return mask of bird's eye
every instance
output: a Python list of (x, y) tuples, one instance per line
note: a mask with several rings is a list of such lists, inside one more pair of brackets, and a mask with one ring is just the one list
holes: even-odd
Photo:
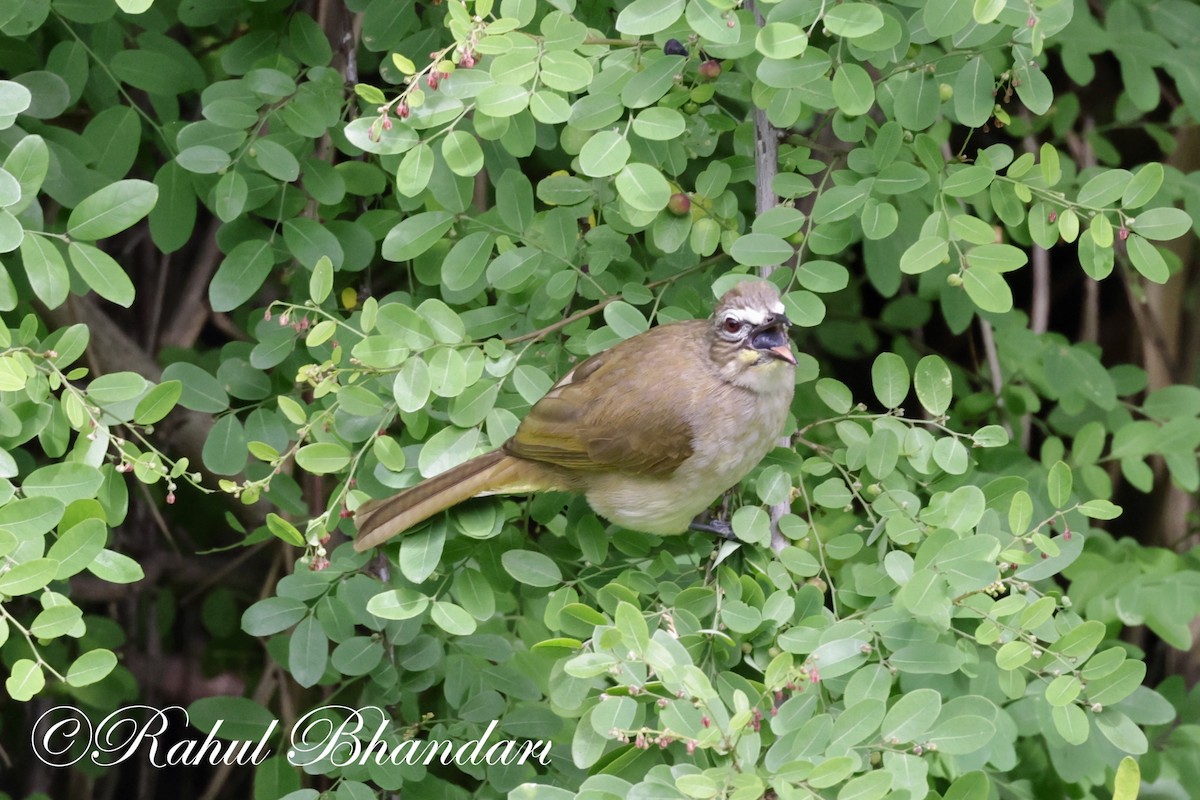
[(724, 320), (723, 327), (725, 332), (732, 333), (736, 333), (740, 332), (744, 324), (743, 322), (734, 317), (729, 317)]

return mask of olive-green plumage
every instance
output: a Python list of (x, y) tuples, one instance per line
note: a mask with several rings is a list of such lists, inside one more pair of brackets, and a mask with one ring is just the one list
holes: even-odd
[(745, 282), (724, 294), (709, 320), (694, 320), (661, 325), (581, 362), (534, 405), (512, 438), (500, 447), (384, 500), (367, 503), (356, 512), (359, 535), (355, 545), (359, 551), (378, 545), (446, 508), (478, 495), (560, 490), (584, 493), (595, 512), (625, 527), (655, 534), (680, 533), (721, 494), (739, 481), (773, 446), (785, 423), (794, 388), (794, 359), (786, 334), (788, 323), (777, 290), (767, 282)]

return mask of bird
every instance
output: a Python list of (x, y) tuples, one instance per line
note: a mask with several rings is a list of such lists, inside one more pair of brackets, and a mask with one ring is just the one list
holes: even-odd
[(789, 321), (777, 287), (767, 281), (749, 280), (736, 284), (719, 299), (710, 318), (681, 321), (655, 326), (577, 364), (534, 404), (513, 435), (497, 449), (478, 456), (388, 498), (365, 502), (354, 511), (358, 534), (354, 546), (360, 553), (383, 543), (436, 514), (470, 498), (485, 495), (564, 491), (583, 494), (594, 512), (618, 526), (649, 534), (666, 535), (702, 530), (733, 538), (728, 522), (704, 522), (699, 518), (719, 496), (737, 484), (775, 445), (785, 426), (794, 392), (796, 359), (788, 336)]

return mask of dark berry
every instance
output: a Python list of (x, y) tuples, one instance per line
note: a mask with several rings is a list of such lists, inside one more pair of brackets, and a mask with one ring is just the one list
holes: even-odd
[(678, 40), (671, 38), (665, 43), (663, 49), (665, 55), (673, 55), (688, 56), (689, 52), (685, 45)]

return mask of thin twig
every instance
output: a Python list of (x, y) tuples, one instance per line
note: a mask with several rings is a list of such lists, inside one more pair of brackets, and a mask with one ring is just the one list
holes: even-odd
[[(992, 326), (986, 319), (979, 317), (979, 324), (981, 336), (989, 369), (993, 391), (997, 399), (997, 406), (1003, 409), (1004, 403), (1002, 394), (1003, 384), (1003, 378)], [(1005, 417), (1002, 422), (1010, 437), (1012, 436), (1011, 422)]]

